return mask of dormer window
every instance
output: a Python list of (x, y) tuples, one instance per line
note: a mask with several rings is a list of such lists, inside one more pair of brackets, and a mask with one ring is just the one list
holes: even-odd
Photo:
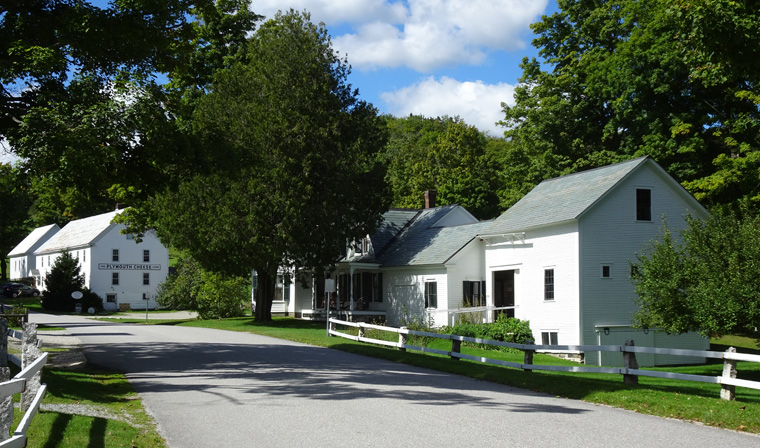
[(370, 245), (369, 238), (365, 237), (359, 240), (355, 240), (352, 246), (355, 254), (357, 255), (368, 254)]

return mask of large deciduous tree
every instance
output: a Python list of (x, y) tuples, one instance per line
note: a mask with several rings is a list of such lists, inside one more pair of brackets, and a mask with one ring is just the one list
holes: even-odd
[(543, 61), (524, 59), (521, 85), (516, 89), (514, 106), (504, 105), (506, 134), (523, 155), (515, 158), (513, 169), (524, 172), (534, 184), (545, 178), (649, 154), (699, 199), (708, 205), (729, 203), (740, 199), (760, 204), (760, 183), (756, 177), (760, 165), (760, 20), (760, 9), (755, 1), (706, 0), (697, 2), (690, 0), (558, 0), (559, 11), (531, 26), (537, 35), (534, 43)]
[(676, 236), (665, 226), (664, 233), (637, 254), (635, 284), (640, 310), (633, 320), (638, 326), (646, 328), (659, 327), (673, 333), (698, 331), (707, 336), (734, 333), (750, 334), (760, 340), (757, 331), (760, 323), (760, 217), (745, 217), (740, 220), (735, 213), (715, 210), (711, 218), (705, 221), (690, 219), (687, 227)]
[(211, 92), (201, 98), (193, 118), (193, 127), (203, 153), (199, 173), (156, 198), (159, 237), (184, 250), (209, 270), (235, 275), (247, 275), (254, 269), (258, 272), (259, 291), (255, 312), (256, 320), (270, 320), (277, 266), (290, 265), (312, 269), (318, 274), (335, 261), (345, 246), (346, 238), (359, 237), (371, 231), (388, 205), (383, 166), (375, 158), (385, 142), (384, 127), (375, 108), (357, 98), (358, 94), (346, 83), (350, 68), (334, 51), (324, 25), (313, 25), (308, 15), (291, 11), (263, 24), (251, 38), (245, 60), (215, 74)]
[(185, 165), (194, 164), (192, 148), (178, 131), (177, 121), (189, 108), (190, 101), (180, 101), (177, 94), (167, 95), (167, 87), (156, 82), (156, 75), (163, 74), (171, 79), (169, 92), (200, 90), (210, 83), (210, 72), (223, 66), (238, 53), (258, 17), (248, 10), (248, 0), (116, 0), (103, 9), (83, 0), (6, 1), (0, 7), (0, 138), (7, 138), (14, 153), (24, 159), (23, 167), (33, 179), (33, 188), (39, 197), (36, 209), (36, 224), (59, 223), (111, 209), (115, 201), (136, 201), (163, 187), (171, 176), (165, 174), (184, 170)]
[(32, 199), (29, 193), (29, 186), (22, 174), (18, 169), (8, 164), (0, 164), (0, 254), (2, 262), (0, 264), (0, 279), (8, 279), (6, 256), (29, 232), (29, 209), (32, 203)]
[(383, 157), (388, 167), (387, 179), (392, 190), (394, 206), (416, 208), (422, 204), (424, 191), (437, 190), (437, 203), (441, 205), (454, 204), (462, 205), (480, 219), (495, 218), (499, 212), (497, 191), (498, 185), (497, 170), (487, 148), (488, 144), (487, 137), (473, 126), (468, 125), (460, 119), (447, 117), (427, 118), (420, 116), (410, 116), (403, 118), (386, 117), (389, 130), (389, 142), (383, 153)]

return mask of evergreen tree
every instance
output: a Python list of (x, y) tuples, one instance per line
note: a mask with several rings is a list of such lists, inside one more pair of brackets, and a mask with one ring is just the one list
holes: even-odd
[(45, 285), (46, 289), (43, 293), (42, 298), (42, 307), (47, 310), (54, 311), (65, 311), (69, 312), (74, 310), (74, 300), (71, 296), (72, 292), (82, 290), (84, 286), (84, 277), (80, 272), (80, 268), (78, 262), (68, 251), (64, 251), (56, 260), (45, 280)]

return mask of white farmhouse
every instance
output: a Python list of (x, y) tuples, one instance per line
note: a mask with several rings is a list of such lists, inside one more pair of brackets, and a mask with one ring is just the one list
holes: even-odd
[[(684, 228), (686, 214), (705, 220), (707, 211), (654, 161), (646, 157), (545, 181), (494, 221), (487, 231), (478, 236), (484, 246), (487, 303), (496, 306), (514, 306), (514, 317), (530, 321), (537, 343), (556, 345), (618, 345), (629, 339), (642, 346), (670, 347), (704, 350), (709, 348), (709, 340), (696, 334), (670, 336), (661, 331), (643, 331), (632, 328), (630, 319), (637, 310), (630, 262), (635, 260), (635, 254), (660, 233), (664, 217), (670, 229)], [(588, 364), (609, 365), (619, 364), (622, 354), (587, 352), (583, 360)], [(640, 365), (658, 365), (702, 360), (656, 355), (640, 355)]]
[(59, 231), (60, 227), (55, 224), (36, 228), (14, 248), (11, 251), (8, 255), (10, 263), (10, 279), (20, 279), (26, 277), (32, 277), (39, 278), (39, 273), (36, 268), (36, 259), (34, 252), (43, 244)]
[[(708, 217), (707, 211), (654, 161), (645, 157), (545, 181), (494, 221), (479, 222), (460, 206), (431, 207), (420, 210), (392, 210), (386, 213), (376, 233), (352, 244), (333, 276), (338, 287), (330, 306), (350, 318), (385, 318), (390, 325), (400, 325), (411, 319), (439, 326), (455, 323), (465, 304), (482, 311), (489, 322), (502, 313), (529, 321), (537, 343), (544, 345), (619, 345), (632, 338), (637, 345), (705, 350), (710, 341), (693, 333), (675, 336), (654, 329), (643, 331), (631, 327), (632, 316), (637, 310), (630, 263), (644, 246), (661, 232), (663, 217), (672, 229), (684, 228), (687, 213), (702, 220)], [(304, 289), (298, 281), (274, 306), (272, 310), (306, 318), (324, 317), (326, 291), (323, 279), (307, 282)], [(620, 365), (623, 355), (616, 353), (566, 353), (591, 365)], [(704, 360), (656, 355), (640, 355), (640, 366), (700, 362)]]
[(36, 263), (40, 278), (38, 282), (44, 289), (44, 279), (61, 252), (68, 251), (78, 261), (85, 280), (85, 285), (103, 299), (105, 310), (156, 308), (155, 297), (157, 286), (166, 279), (168, 272), (168, 250), (160, 242), (153, 232), (147, 232), (140, 243), (136, 243), (132, 235), (120, 233), (126, 226), (111, 222), (120, 211), (111, 212), (73, 221), (69, 223), (35, 251)]

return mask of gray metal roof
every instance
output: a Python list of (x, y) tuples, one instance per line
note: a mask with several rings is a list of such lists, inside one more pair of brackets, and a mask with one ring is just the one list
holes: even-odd
[(447, 206), (421, 210), (414, 220), (381, 252), (375, 257), (385, 267), (419, 265), (443, 264), (477, 235), (479, 231), (485, 228), (483, 223), (477, 223), (447, 227), (432, 227), (455, 208), (461, 206), (455, 205)]
[(629, 174), (649, 160), (647, 156), (611, 165), (543, 181), (513, 206), (496, 219), (483, 234), (491, 234), (517, 232), (525, 229), (558, 223), (576, 219)]
[(122, 212), (122, 210), (115, 211), (77, 220), (70, 222), (38, 249), (34, 254), (39, 254), (47, 252), (56, 252), (71, 248), (81, 247), (90, 245), (96, 239), (111, 225), (111, 222), (116, 215)]
[(47, 237), (52, 230), (56, 232), (60, 230), (60, 227), (56, 224), (52, 224), (45, 226), (36, 228), (15, 247), (11, 251), (7, 257), (26, 255), (33, 249), (35, 245), (39, 243), (41, 239)]
[(383, 214), (382, 221), (378, 226), (374, 234), (370, 237), (375, 254), (381, 252), (390, 241), (416, 216), (420, 213), (420, 210), (402, 209), (392, 209)]

